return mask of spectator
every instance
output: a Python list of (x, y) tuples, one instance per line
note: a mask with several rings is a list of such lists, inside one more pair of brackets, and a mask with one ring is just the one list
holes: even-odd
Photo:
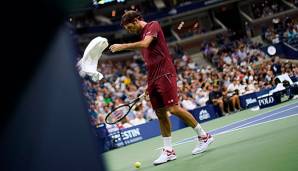
[(271, 69), (274, 75), (275, 76), (280, 75), (282, 73), (281, 70), (281, 65), (279, 59), (280, 58), (276, 56), (273, 60), (272, 58), (272, 63), (274, 64), (271, 65)]
[(146, 123), (146, 121), (144, 117), (143, 111), (137, 111), (136, 114), (136, 118), (130, 121), (133, 126), (134, 124), (134, 126)]
[(233, 112), (233, 109), (231, 109), (232, 102), (230, 97), (228, 96), (228, 92), (226, 87), (224, 85), (222, 88), (223, 101), (224, 105), (224, 111), (228, 114), (229, 112), (230, 114), (232, 110)]
[(117, 122), (117, 127), (120, 129), (129, 128), (133, 126), (130, 121), (128, 117), (124, 117), (118, 124)]
[(149, 103), (145, 102), (144, 104), (143, 102), (144, 110), (144, 114), (147, 121), (149, 121), (153, 120), (158, 119), (156, 114), (151, 105), (151, 103)]
[(265, 0), (261, 1), (256, 1), (251, 3), (251, 7), (254, 19), (255, 18), (266, 17), (266, 16), (271, 15), (284, 11), (288, 7), (283, 4), (282, 1), (268, 0)]
[(225, 111), (224, 110), (224, 105), (222, 92), (220, 90), (218, 85), (213, 85), (215, 86), (210, 86), (211, 88), (211, 92), (209, 94), (209, 103), (210, 103), (218, 107), (219, 107), (220, 111), (222, 115), (227, 115)]
[(234, 78), (232, 82), (227, 88), (227, 92), (228, 90), (227, 97), (230, 98), (232, 106), (231, 109), (232, 107), (231, 111), (240, 110), (240, 104), (239, 91), (240, 87), (239, 80), (235, 79)]
[(181, 103), (182, 107), (189, 111), (195, 109), (197, 107), (192, 97), (190, 96), (192, 95), (186, 94), (181, 95), (183, 96), (183, 99)]
[(131, 123), (131, 124), (135, 126), (138, 125), (146, 123), (146, 121), (144, 117), (144, 113), (142, 104), (140, 104), (134, 109), (135, 111), (135, 118), (129, 122)]
[(247, 85), (246, 89), (245, 94), (247, 94), (251, 93), (256, 92), (256, 88), (254, 83), (253, 80), (248, 79), (247, 81)]
[(207, 84), (205, 84), (201, 87), (203, 88), (199, 88), (196, 93), (197, 95), (195, 99), (196, 103), (197, 104), (201, 107), (206, 105), (206, 104), (209, 100), (209, 96), (210, 86), (207, 82)]

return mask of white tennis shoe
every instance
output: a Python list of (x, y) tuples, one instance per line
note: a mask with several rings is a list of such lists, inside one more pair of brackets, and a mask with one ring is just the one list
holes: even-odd
[(156, 165), (162, 164), (172, 160), (175, 160), (176, 158), (176, 154), (174, 150), (173, 149), (171, 150), (162, 149), (161, 156), (160, 154), (159, 158), (154, 161), (153, 164)]
[(199, 136), (198, 139), (198, 143), (194, 149), (193, 148), (192, 154), (195, 155), (203, 152), (207, 150), (208, 146), (214, 141), (214, 139), (208, 132), (207, 135), (208, 136), (202, 137)]

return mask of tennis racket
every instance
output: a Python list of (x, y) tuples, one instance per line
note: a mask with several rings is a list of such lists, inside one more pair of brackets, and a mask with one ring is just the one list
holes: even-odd
[(127, 116), (128, 114), (137, 102), (139, 102), (143, 97), (144, 99), (145, 93), (143, 93), (135, 99), (125, 104), (118, 106), (113, 109), (107, 114), (105, 118), (105, 122), (108, 124), (113, 124), (117, 123)]

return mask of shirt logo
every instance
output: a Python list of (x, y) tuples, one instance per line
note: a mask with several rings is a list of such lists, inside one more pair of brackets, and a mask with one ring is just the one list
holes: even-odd
[(174, 100), (172, 99), (167, 102), (170, 103), (174, 102)]

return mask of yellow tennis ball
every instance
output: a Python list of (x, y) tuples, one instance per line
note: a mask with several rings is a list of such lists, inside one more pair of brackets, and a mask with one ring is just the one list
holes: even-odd
[(135, 168), (140, 168), (141, 167), (141, 163), (139, 162), (135, 162), (134, 165)]

